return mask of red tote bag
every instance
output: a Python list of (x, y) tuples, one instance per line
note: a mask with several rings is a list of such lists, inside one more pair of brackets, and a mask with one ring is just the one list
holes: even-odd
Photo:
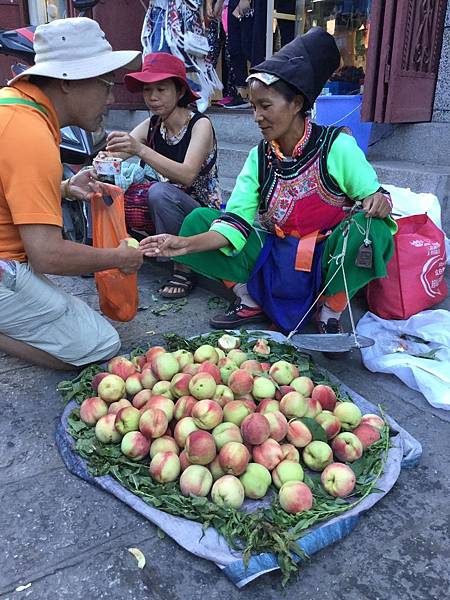
[(425, 213), (401, 218), (397, 220), (398, 230), (394, 237), (395, 252), (387, 267), (387, 277), (370, 282), (367, 289), (367, 298), (370, 311), (383, 319), (405, 319), (440, 302), (446, 298), (448, 294), (447, 284), (444, 279), (446, 262), (445, 235)]

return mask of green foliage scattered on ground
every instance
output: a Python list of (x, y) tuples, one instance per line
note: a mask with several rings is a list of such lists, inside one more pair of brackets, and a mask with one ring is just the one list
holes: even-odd
[(183, 299), (174, 300), (168, 303), (165, 303), (158, 307), (150, 310), (156, 316), (164, 316), (170, 313), (176, 313), (181, 311), (183, 307), (187, 304), (187, 298), (181, 298)]
[(220, 310), (225, 309), (228, 305), (228, 303), (222, 298), (218, 296), (214, 296), (209, 298), (207, 304), (209, 310)]

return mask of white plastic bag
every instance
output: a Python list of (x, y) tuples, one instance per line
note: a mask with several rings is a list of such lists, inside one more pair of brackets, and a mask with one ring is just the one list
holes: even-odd
[[(417, 214), (427, 214), (432, 221), (442, 230), (441, 206), (437, 196), (431, 193), (415, 193), (409, 188), (402, 188), (388, 184), (382, 184), (383, 188), (390, 193), (393, 204), (393, 211), (395, 218)], [(445, 240), (447, 260), (446, 264), (450, 264), (450, 241), (446, 235)]]
[(205, 58), (208, 54), (210, 50), (209, 43), (206, 37), (202, 35), (195, 33), (191, 31), (186, 31), (184, 35), (184, 48), (187, 53), (200, 58)]
[(373, 372), (393, 373), (409, 387), (422, 393), (426, 399), (432, 406), (450, 411), (450, 312), (442, 309), (422, 311), (406, 320), (384, 320), (368, 311), (361, 319), (356, 327), (358, 334), (372, 338), (376, 341), (375, 345), (361, 350), (364, 365)]

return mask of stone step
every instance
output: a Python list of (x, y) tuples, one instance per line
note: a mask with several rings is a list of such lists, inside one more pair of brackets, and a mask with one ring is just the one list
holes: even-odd
[(219, 145), (223, 142), (247, 144), (249, 148), (257, 144), (261, 138), (259, 129), (255, 123), (251, 111), (241, 111), (213, 112), (207, 111), (207, 114), (213, 124)]
[(405, 161), (430, 165), (443, 165), (450, 166), (450, 154), (448, 150), (448, 141), (450, 137), (450, 123), (438, 122), (425, 123), (405, 124), (398, 125), (382, 124), (374, 124), (372, 128), (370, 144), (368, 155), (369, 160), (380, 160)]
[(149, 116), (148, 111), (138, 110), (109, 110), (104, 120), (104, 126), (108, 131), (119, 130), (128, 132), (132, 130)]
[(229, 198), (234, 187), (235, 182), (235, 178), (231, 177), (225, 177), (220, 175), (219, 178), (220, 188), (221, 188), (223, 200), (226, 202)]
[(442, 223), (444, 231), (448, 234), (450, 230), (450, 165), (437, 164), (433, 166), (410, 161), (394, 160), (371, 160), (370, 162), (374, 167), (381, 183), (394, 185), (399, 187), (408, 188), (417, 193), (431, 193), (436, 195), (440, 201), (442, 213)]
[(222, 176), (235, 179), (240, 172), (248, 156), (251, 146), (246, 143), (241, 143), (219, 142), (218, 149), (218, 163), (220, 176)]

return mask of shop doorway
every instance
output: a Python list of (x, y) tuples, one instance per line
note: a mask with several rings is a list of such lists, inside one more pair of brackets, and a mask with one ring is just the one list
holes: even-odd
[(362, 114), (364, 120), (382, 123), (403, 123), (426, 122), (431, 120), (441, 51), (447, 0), (373, 0), (370, 23), (370, 39), (368, 55), (368, 67), (364, 90)]
[(320, 26), (334, 36), (341, 54), (341, 65), (332, 77), (326, 90), (328, 94), (336, 95), (357, 94), (364, 81), (366, 69), (369, 32), (370, 10), (371, 0), (268, 0), (268, 16), (266, 38), (266, 55), (270, 56), (273, 51), (278, 49), (277, 44), (283, 45), (291, 40), (294, 36), (305, 32), (315, 26)]

